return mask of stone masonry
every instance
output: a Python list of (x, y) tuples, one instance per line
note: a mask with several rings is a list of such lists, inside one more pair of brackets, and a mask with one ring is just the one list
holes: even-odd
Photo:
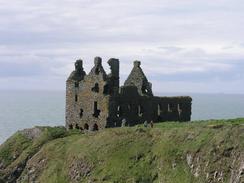
[(191, 117), (191, 106), (192, 98), (188, 96), (168, 97), (154, 97), (152, 90), (152, 84), (147, 79), (140, 66), (140, 61), (134, 61), (134, 66), (124, 85), (120, 87), (119, 68), (119, 60), (112, 58), (107, 61), (110, 67), (110, 74), (107, 75), (102, 65), (102, 60), (99, 56), (94, 59), (94, 66), (88, 75), (83, 69), (83, 61), (78, 59), (75, 63), (75, 69), (66, 81), (66, 129), (96, 130), (112, 127), (120, 127), (123, 120), (127, 126), (131, 126), (144, 123), (145, 121), (149, 122), (178, 121), (190, 121)]

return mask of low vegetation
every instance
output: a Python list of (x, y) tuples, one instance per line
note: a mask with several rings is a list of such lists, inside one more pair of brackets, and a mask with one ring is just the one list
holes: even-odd
[(149, 183), (153, 182), (157, 183), (161, 182), (168, 183), (227, 182), (240, 183), (244, 181), (244, 119), (236, 119), (232, 120), (221, 120), (197, 121), (188, 123), (170, 122), (159, 123), (154, 125), (154, 128), (146, 128), (141, 126), (107, 129), (95, 132), (90, 132), (82, 133), (77, 130), (66, 131), (64, 127), (36, 127), (30, 130), (20, 131), (15, 134), (0, 146), (0, 182), (36, 182), (55, 183), (77, 182), (134, 183)]

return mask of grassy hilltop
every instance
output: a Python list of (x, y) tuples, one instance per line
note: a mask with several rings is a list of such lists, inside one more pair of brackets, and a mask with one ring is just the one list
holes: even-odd
[(236, 120), (203, 121), (199, 122), (181, 123), (176, 122), (158, 123), (153, 129), (140, 126), (120, 128), (106, 129), (101, 131), (82, 134), (78, 131), (74, 130), (68, 132), (62, 127), (36, 127), (32, 129), (20, 131), (16, 133), (3, 144), (0, 147), (0, 182), (38, 182), (47, 183), (86, 182), (125, 183), (149, 183), (153, 182), (174, 183), (227, 182), (239, 183), (244, 182), (244, 119), (234, 119)]

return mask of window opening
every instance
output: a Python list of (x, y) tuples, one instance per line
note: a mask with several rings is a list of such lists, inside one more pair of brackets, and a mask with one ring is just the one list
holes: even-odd
[(98, 108), (98, 104), (95, 100), (93, 108), (94, 111), (93, 116), (97, 118), (98, 118), (98, 117), (100, 114), (100, 110)]

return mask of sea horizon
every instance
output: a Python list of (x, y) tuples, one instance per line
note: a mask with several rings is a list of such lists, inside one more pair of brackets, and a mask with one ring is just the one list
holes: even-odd
[[(0, 144), (3, 142), (17, 131), (27, 128), (31, 128), (35, 126), (65, 126), (65, 90), (0, 90), (0, 102), (1, 100), (0, 109)], [(198, 120), (221, 119), (227, 119), (240, 118), (244, 117), (244, 94), (215, 93), (202, 93), (178, 92), (167, 93), (155, 93), (156, 96), (175, 96), (188, 95), (192, 97), (192, 115), (191, 120), (194, 121)]]

